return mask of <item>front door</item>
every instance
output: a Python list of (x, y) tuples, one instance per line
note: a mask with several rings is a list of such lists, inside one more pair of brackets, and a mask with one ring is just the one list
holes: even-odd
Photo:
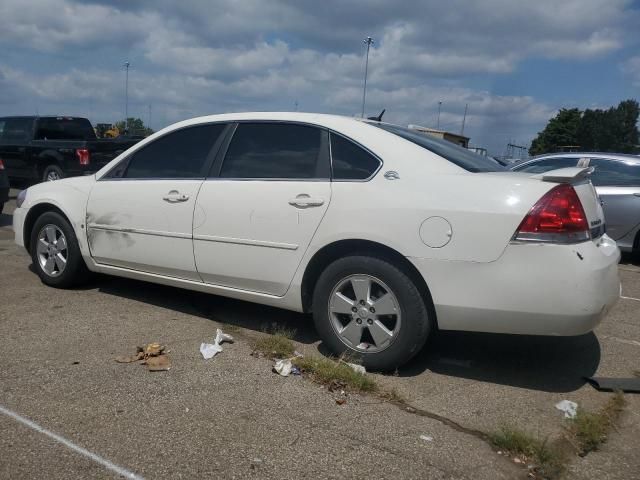
[(198, 191), (212, 160), (216, 143), (225, 128), (221, 123), (189, 127), (174, 131), (138, 149), (106, 175), (97, 181), (91, 192), (87, 208), (87, 234), (92, 257), (97, 263), (179, 278), (200, 281), (195, 266), (192, 241), (193, 213)]
[(198, 196), (194, 219), (194, 250), (197, 268), (204, 282), (217, 285), (281, 296), (285, 294), (308, 246), (326, 211), (331, 199), (330, 168), (327, 131), (314, 126), (286, 123), (239, 123), (223, 158), (222, 151), (216, 162), (213, 175), (204, 182)]

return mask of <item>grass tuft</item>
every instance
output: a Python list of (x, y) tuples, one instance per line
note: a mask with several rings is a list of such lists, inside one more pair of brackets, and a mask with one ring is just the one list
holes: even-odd
[(598, 449), (600, 445), (606, 442), (609, 430), (614, 427), (618, 419), (626, 404), (626, 400), (621, 392), (616, 392), (598, 412), (589, 412), (579, 407), (575, 417), (567, 421), (566, 429), (572, 441), (578, 450), (579, 455), (584, 456), (590, 452)]
[(295, 351), (295, 347), (289, 336), (287, 336), (288, 332), (278, 332), (274, 334), (262, 336), (258, 339), (254, 341), (252, 347), (254, 352), (258, 352), (270, 359), (278, 359), (289, 358), (293, 356)]
[(355, 371), (350, 367), (344, 363), (337, 362), (326, 358), (321, 357), (307, 356), (308, 357), (296, 358), (292, 362), (315, 382), (327, 386), (331, 389), (341, 388), (357, 392), (378, 392), (378, 386), (376, 382), (369, 376)]
[(542, 440), (531, 435), (521, 430), (508, 426), (504, 426), (496, 432), (489, 434), (489, 438), (495, 447), (522, 458), (526, 463), (533, 462), (537, 473), (544, 478), (558, 478), (563, 474), (568, 457), (567, 449), (558, 443), (549, 443), (546, 439)]

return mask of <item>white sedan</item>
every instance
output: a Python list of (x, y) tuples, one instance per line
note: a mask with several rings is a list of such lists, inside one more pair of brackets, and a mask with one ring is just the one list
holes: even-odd
[(591, 331), (619, 295), (618, 247), (606, 234), (601, 207), (585, 168), (565, 168), (540, 174), (504, 173), (496, 163), (449, 143), (399, 126), (330, 115), (294, 113), (245, 113), (202, 117), (170, 125), (124, 152), (95, 175), (40, 184), (20, 193), (14, 217), (15, 240), (31, 254), (36, 272), (46, 285), (64, 288), (77, 284), (91, 271), (186, 288), (312, 314), (321, 338), (335, 354), (349, 352), (371, 369), (394, 369), (418, 353), (433, 329), (544, 335), (576, 335)]

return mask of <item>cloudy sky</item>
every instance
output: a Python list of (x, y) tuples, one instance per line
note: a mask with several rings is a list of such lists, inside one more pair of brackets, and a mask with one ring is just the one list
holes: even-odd
[(364, 36), (371, 35), (375, 41), (370, 56), (366, 113), (371, 116), (386, 107), (386, 120), (402, 124), (412, 123), (435, 127), (438, 102), (442, 102), (441, 127), (459, 132), (466, 103), (469, 107), (465, 133), (471, 136), (473, 145), (489, 147), (493, 154), (502, 154), (508, 141), (527, 144), (559, 107), (606, 107), (628, 97), (640, 98), (640, 0), (401, 0), (141, 0), (137, 1), (1, 0), (0, 5), (0, 114), (62, 114), (87, 116), (94, 122), (111, 122), (124, 118), (124, 61), (130, 60), (129, 113), (150, 122), (155, 129), (188, 117), (221, 112), (256, 110), (294, 110), (297, 101), (298, 110), (352, 115), (360, 113), (364, 67)]

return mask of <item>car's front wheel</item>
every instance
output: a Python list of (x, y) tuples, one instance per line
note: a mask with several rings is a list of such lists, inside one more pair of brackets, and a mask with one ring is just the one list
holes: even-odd
[(383, 259), (369, 256), (350, 256), (336, 260), (325, 269), (318, 279), (313, 295), (313, 312), (316, 328), (323, 341), (337, 355), (346, 354), (357, 359), (367, 368), (378, 370), (392, 370), (405, 363), (423, 347), (432, 328), (433, 321), (430, 317), (428, 305), (411, 278), (400, 268)]
[(46, 212), (37, 219), (31, 232), (30, 249), (34, 267), (42, 282), (50, 286), (61, 288), (68, 288), (86, 279), (88, 271), (83, 259), (81, 253), (75, 233), (67, 220), (57, 212)]

